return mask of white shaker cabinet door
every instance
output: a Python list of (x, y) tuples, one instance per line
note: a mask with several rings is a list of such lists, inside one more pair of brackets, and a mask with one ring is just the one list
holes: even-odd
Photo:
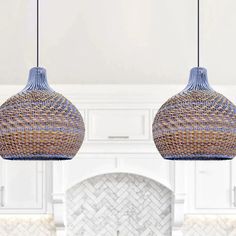
[(88, 113), (88, 141), (121, 141), (125, 142), (132, 141), (149, 141), (150, 137), (149, 110), (145, 109), (91, 109)]
[(1, 160), (1, 170), (0, 203), (0, 211), (3, 213), (17, 213), (38, 212), (43, 210), (44, 204), (44, 180), (45, 166), (44, 162), (28, 161), (11, 161)]
[(196, 209), (230, 209), (232, 206), (232, 199), (231, 195), (232, 191), (232, 161), (204, 161), (202, 162), (196, 162), (195, 175), (195, 205)]

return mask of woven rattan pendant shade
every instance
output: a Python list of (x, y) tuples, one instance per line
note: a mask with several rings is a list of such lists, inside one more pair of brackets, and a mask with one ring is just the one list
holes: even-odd
[(206, 69), (198, 67), (191, 70), (188, 86), (183, 91), (169, 99), (166, 103), (164, 103), (157, 113), (153, 123), (153, 138), (157, 148), (162, 156), (166, 159), (175, 160), (223, 160), (232, 159), (236, 154), (236, 109), (235, 105), (222, 95), (216, 92), (209, 86)]
[(73, 158), (81, 147), (84, 137), (85, 129), (83, 120), (80, 113), (74, 105), (63, 96), (51, 89), (47, 82), (46, 69), (39, 67), (39, 9), (40, 7), (39, 0), (36, 0), (36, 66), (30, 70), (28, 82), (26, 86), (22, 91), (8, 99), (0, 108), (0, 154), (4, 159), (13, 160), (68, 160)]
[(73, 158), (78, 151), (83, 141), (85, 131), (83, 119), (75, 106), (63, 96), (50, 88), (47, 82), (46, 73), (45, 69), (39, 67), (31, 68), (27, 86), (22, 91), (7, 100), (0, 108), (0, 154), (4, 159), (17, 160), (67, 160)]

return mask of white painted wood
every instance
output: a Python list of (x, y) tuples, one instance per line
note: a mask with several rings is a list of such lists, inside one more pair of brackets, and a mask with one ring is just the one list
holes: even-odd
[(126, 173), (131, 173), (138, 174), (143, 176), (148, 177), (159, 182), (173, 191), (174, 187), (172, 180), (174, 178), (173, 173), (171, 170), (173, 163), (168, 161), (166, 161), (159, 156), (154, 154), (145, 154), (145, 155), (137, 153), (137, 154), (98, 154), (94, 155), (90, 154), (83, 154), (79, 157), (67, 162), (63, 162), (65, 173), (65, 188), (67, 189), (77, 183), (94, 176), (109, 173), (119, 172)]
[(236, 209), (234, 206), (234, 196), (235, 176), (236, 172), (235, 165), (235, 160), (232, 161), (218, 161), (202, 162), (195, 161), (186, 163), (187, 166), (185, 179), (186, 185), (186, 199), (185, 210), (186, 214), (200, 214), (204, 215), (215, 214), (236, 214)]
[(53, 165), (53, 186), (52, 193), (53, 211), (53, 215), (55, 223), (56, 230), (56, 234), (60, 236), (65, 236), (66, 234), (66, 228), (65, 223), (66, 225), (65, 218), (65, 190), (64, 179), (65, 181), (64, 174), (64, 166), (63, 162), (54, 162)]
[(45, 166), (44, 162), (33, 162), (27, 161), (21, 162), (2, 160), (1, 159), (0, 164), (2, 169), (0, 177), (1, 181), (1, 197), (0, 201), (1, 205), (0, 210), (1, 213), (19, 213), (44, 212), (45, 210), (45, 172)]
[(141, 140), (146, 141), (150, 139), (149, 109), (143, 110), (134, 109), (90, 109), (88, 112), (88, 141), (123, 141), (127, 142), (128, 141)]
[(185, 209), (186, 193), (186, 184), (185, 180), (186, 172), (186, 166), (184, 162), (181, 162), (175, 161), (174, 176), (175, 186), (174, 190), (173, 209), (173, 235), (179, 236), (183, 235), (180, 233), (182, 233), (181, 228), (184, 222)]
[[(62, 84), (55, 84), (51, 85), (55, 91), (62, 93), (69, 99), (74, 103), (81, 109), (88, 108), (88, 105), (93, 104), (95, 105), (94, 108), (98, 108), (103, 104), (107, 105), (108, 104), (112, 105), (111, 107), (118, 103), (123, 104), (143, 105), (143, 107), (150, 107), (150, 104), (153, 109), (158, 109), (162, 103), (172, 96), (181, 91), (187, 84), (178, 85), (174, 84), (158, 84), (148, 85), (144, 84), (128, 85), (116, 84), (118, 85), (112, 85), (106, 84), (100, 85)], [(3, 102), (8, 98), (22, 89), (24, 85), (1, 85), (0, 90), (0, 101)], [(229, 98), (232, 102), (236, 102), (236, 95), (235, 97), (236, 85), (213, 85), (214, 89)]]
[(141, 155), (139, 154), (130, 154), (128, 155), (118, 155), (117, 157), (119, 161), (119, 170), (121, 170), (124, 172), (128, 172), (139, 174), (137, 173), (142, 173), (141, 175), (147, 176), (152, 176), (152, 178), (162, 184), (166, 187), (172, 190), (174, 189), (174, 186), (171, 180), (173, 177), (173, 173), (171, 173), (171, 167), (172, 163), (163, 159), (160, 155), (152, 154)]
[(70, 161), (66, 162), (63, 163), (65, 176), (64, 177), (65, 189), (68, 189), (74, 185), (84, 180), (94, 176), (106, 173), (110, 171), (115, 171), (116, 165), (116, 160), (114, 155), (106, 154), (83, 154), (75, 158)]
[(196, 184), (195, 188), (196, 188), (195, 192), (196, 198), (196, 209), (226, 209), (231, 207), (231, 161), (214, 162), (210, 161), (206, 161), (204, 162), (196, 162)]
[(231, 163), (232, 163), (232, 171), (231, 186), (231, 207), (236, 210), (236, 159), (233, 159)]

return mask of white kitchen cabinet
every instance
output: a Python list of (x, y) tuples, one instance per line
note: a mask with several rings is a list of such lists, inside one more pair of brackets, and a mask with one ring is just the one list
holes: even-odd
[(232, 162), (232, 181), (231, 179), (232, 183), (232, 189), (231, 193), (232, 201), (232, 206), (236, 211), (236, 160), (235, 158)]
[(210, 162), (196, 162), (196, 208), (199, 209), (225, 209), (230, 208), (232, 203), (230, 195), (231, 195), (231, 176), (232, 178), (231, 169), (231, 161), (219, 162)]
[(125, 109), (92, 109), (88, 111), (88, 141), (133, 141), (148, 141), (150, 138), (150, 118), (149, 113), (151, 112), (147, 109), (134, 109), (129, 108)]
[(44, 162), (28, 161), (13, 161), (1, 160), (0, 163), (1, 172), (0, 179), (0, 213), (39, 213), (44, 211), (45, 203), (45, 186), (44, 182), (45, 176), (45, 166)]
[(231, 161), (196, 161), (191, 169), (191, 164), (189, 165), (188, 186), (187, 196), (189, 204), (189, 208), (186, 212), (193, 213), (235, 213), (236, 211), (236, 159)]

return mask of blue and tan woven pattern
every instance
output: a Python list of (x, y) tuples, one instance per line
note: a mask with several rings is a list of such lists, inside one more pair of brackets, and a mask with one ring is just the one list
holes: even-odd
[(227, 98), (211, 89), (208, 83), (206, 71), (204, 68), (193, 68), (191, 72), (190, 80), (185, 90), (169, 99), (167, 102), (162, 105), (155, 118), (153, 124), (153, 137), (157, 148), (162, 156), (167, 159), (178, 160), (224, 160), (233, 158), (236, 154), (236, 108), (234, 104), (230, 102)]
[[(83, 120), (79, 112), (75, 106), (62, 95), (53, 91), (47, 84), (44, 77), (38, 77), (32, 81), (32, 74), (30, 80), (26, 88), (21, 92), (7, 100), (0, 108), (0, 154), (4, 159), (23, 160), (65, 160), (70, 159), (76, 155), (83, 141), (85, 132)], [(42, 82), (39, 87), (36, 83), (35, 85), (37, 79)], [(42, 68), (33, 68), (31, 74), (35, 72), (35, 69), (39, 70)], [(41, 71), (36, 71), (38, 73), (42, 73), (41, 76), (45, 74), (43, 70)]]

